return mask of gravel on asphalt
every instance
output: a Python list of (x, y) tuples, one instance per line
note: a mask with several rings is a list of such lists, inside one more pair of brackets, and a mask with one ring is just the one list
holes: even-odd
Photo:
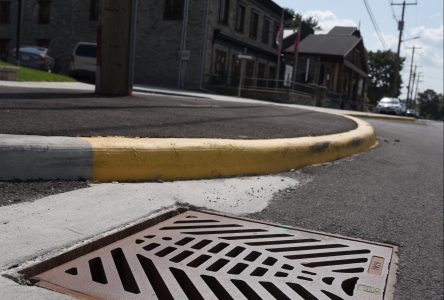
[(10, 205), (37, 200), (51, 195), (58, 194), (82, 188), (85, 188), (89, 186), (89, 182), (73, 181), (50, 181), (48, 182), (0, 182), (0, 207), (3, 206)]

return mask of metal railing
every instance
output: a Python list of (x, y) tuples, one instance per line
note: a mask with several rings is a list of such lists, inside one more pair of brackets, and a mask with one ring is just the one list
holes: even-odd
[(242, 85), (240, 82), (240, 76), (218, 75), (206, 75), (205, 77), (206, 87), (210, 88), (234, 90), (245, 90), (258, 89), (280, 91), (291, 91), (311, 95), (315, 95), (319, 89), (325, 89), (325, 87), (314, 85), (300, 83), (291, 81), (271, 79), (269, 78), (247, 77), (242, 77)]

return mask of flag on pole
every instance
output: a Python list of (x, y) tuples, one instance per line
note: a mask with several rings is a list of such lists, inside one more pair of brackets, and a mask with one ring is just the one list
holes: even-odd
[(283, 23), (281, 23), (278, 30), (275, 38), (276, 38), (275, 42), (276, 46), (276, 50), (278, 54), (281, 52), (282, 45), (283, 33), (284, 30)]
[(298, 51), (299, 44), (300, 38), (299, 40), (300, 33), (298, 32), (296, 32), (294, 39), (294, 44), (293, 42), (294, 48), (294, 53), (296, 54)]

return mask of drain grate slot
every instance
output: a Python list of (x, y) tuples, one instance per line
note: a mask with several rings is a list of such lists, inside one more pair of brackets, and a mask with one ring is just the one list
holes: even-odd
[[(99, 283), (103, 284), (107, 284), (108, 283), (104, 268), (100, 257), (96, 257), (96, 258), (89, 260), (89, 264), (91, 275), (92, 280)], [(74, 273), (77, 273), (77, 269), (76, 272)], [(75, 274), (73, 275), (78, 275), (76, 274)]]
[(61, 292), (73, 291), (72, 295), (82, 294), (99, 299), (152, 299), (228, 299), (350, 299), (377, 300), (384, 299), (393, 251), (392, 247), (298, 230), (194, 211), (187, 211), (123, 238), (91, 252), (34, 276), (32, 280), (41, 281), (43, 286), (62, 287)]
[(234, 300), (226, 289), (221, 285), (217, 279), (211, 276), (205, 275), (201, 275), (202, 278), (215, 295), (219, 300)]
[(246, 282), (241, 280), (232, 280), (233, 283), (246, 298), (250, 300), (262, 300), (262, 299)]
[(202, 255), (200, 256), (188, 264), (187, 266), (195, 268), (199, 267), (201, 265), (207, 261), (212, 257), (207, 255), (206, 255)]
[(173, 299), (173, 298), (170, 292), (161, 275), (152, 261), (148, 258), (142, 255), (138, 254), (137, 257), (143, 269), (145, 274), (152, 286), (156, 294), (159, 299)]
[(136, 294), (140, 294), (140, 291), (131, 269), (123, 251), (121, 248), (117, 248), (110, 251), (113, 258), (120, 280), (125, 291)]
[(192, 247), (193, 249), (200, 250), (208, 245), (213, 241), (210, 240), (203, 240), (199, 242), (193, 246)]
[(174, 268), (170, 268), (171, 271), (174, 276), (182, 289), (185, 293), (186, 295), (189, 299), (204, 300), (204, 299), (190, 279), (186, 274), (185, 272), (179, 269)]

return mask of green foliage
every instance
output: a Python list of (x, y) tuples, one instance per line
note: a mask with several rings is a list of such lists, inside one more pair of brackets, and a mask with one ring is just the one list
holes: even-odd
[(66, 76), (58, 74), (46, 72), (44, 71), (32, 69), (30, 68), (20, 67), (18, 73), (18, 81), (40, 81), (45, 82), (43, 81), (50, 82), (72, 82), (77, 81), (72, 78), (67, 76)]
[(286, 13), (292, 17), (284, 22), (286, 23), (284, 24), (286, 29), (298, 29), (302, 21), (303, 22), (307, 25), (314, 30), (320, 30), (322, 29), (319, 24), (318, 20), (317, 20), (313, 17), (308, 17), (304, 18), (300, 13), (296, 13), (294, 10), (289, 8), (285, 8)]
[[(77, 81), (70, 77), (58, 74), (46, 72), (41, 70), (39, 70), (23, 67), (19, 67), (17, 76), (18, 76), (17, 80), (20, 81), (49, 82), (72, 82)], [(14, 66), (11, 64), (6, 62), (0, 61), (0, 66)]]
[(376, 52), (368, 52), (369, 81), (368, 92), (367, 90), (370, 101), (374, 106), (381, 98), (392, 96), (393, 90), (394, 75), (396, 64), (398, 64), (399, 76), (400, 79), (396, 88), (396, 98), (401, 94), (402, 79), (401, 72), (404, 65), (405, 58), (401, 58), (401, 62), (397, 60), (397, 54), (389, 50), (383, 51), (379, 50)]
[(5, 62), (0, 60), (0, 66), (12, 66), (12, 64)]
[(418, 93), (418, 99), (417, 99), (419, 107), (420, 115), (426, 119), (439, 120), (444, 120), (444, 111), (443, 94), (437, 94), (434, 90), (428, 89), (422, 93)]

